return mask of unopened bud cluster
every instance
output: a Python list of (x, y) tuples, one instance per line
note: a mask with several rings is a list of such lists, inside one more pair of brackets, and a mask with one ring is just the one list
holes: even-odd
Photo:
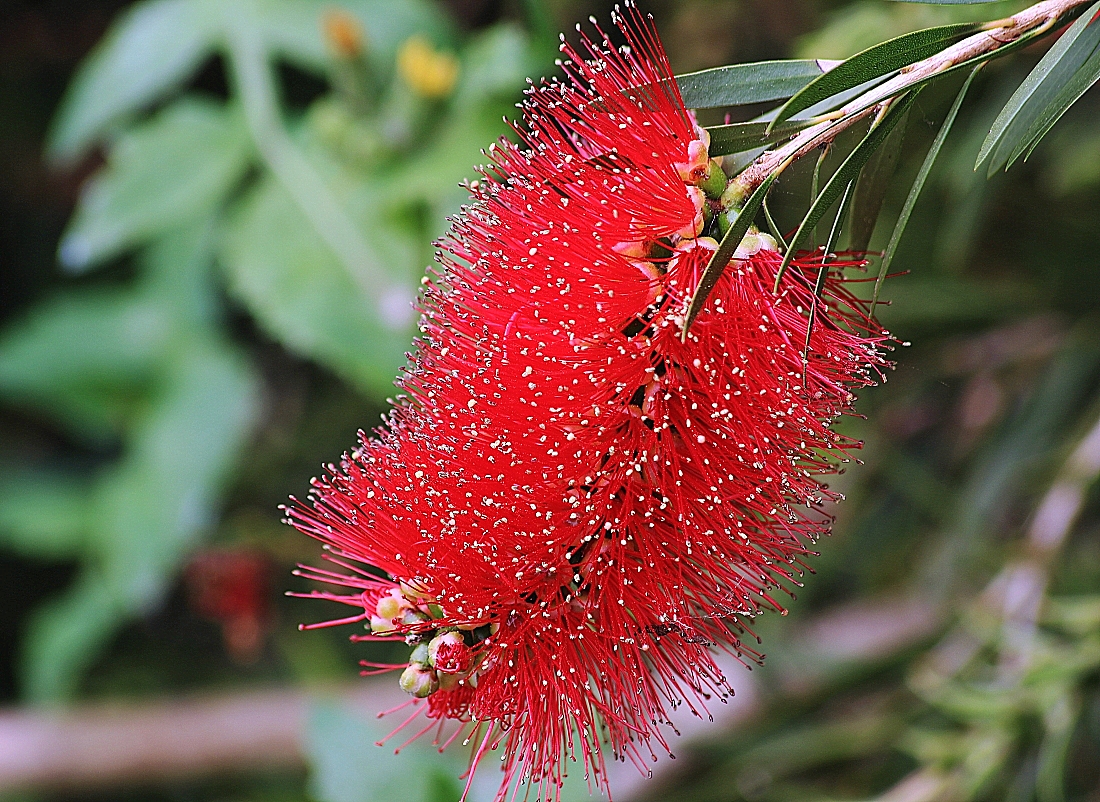
[(451, 690), (463, 683), (476, 688), (477, 679), (476, 670), (480, 656), (477, 647), (497, 631), (496, 623), (478, 626), (433, 628), (431, 622), (444, 618), (443, 610), (414, 588), (404, 584), (378, 599), (370, 623), (371, 634), (386, 635), (406, 633), (406, 641), (413, 646), (408, 665), (401, 674), (399, 682), (402, 689), (418, 698), (424, 698), (439, 690)]
[[(677, 233), (680, 238), (687, 239), (697, 237), (703, 240), (699, 245), (709, 249), (712, 240), (715, 244), (728, 232), (739, 214), (748, 193), (737, 179), (728, 179), (720, 160), (709, 157), (710, 133), (704, 128), (695, 126), (696, 139), (688, 144), (687, 161), (677, 163), (676, 167), (681, 179), (687, 183), (697, 210), (692, 226)], [(747, 259), (762, 250), (779, 250), (776, 241), (771, 235), (761, 232), (751, 225), (733, 259)]]

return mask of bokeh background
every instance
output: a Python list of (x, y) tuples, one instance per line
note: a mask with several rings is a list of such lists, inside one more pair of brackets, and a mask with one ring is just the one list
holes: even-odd
[[(464, 756), (414, 745), (397, 756), (372, 744), (401, 721), (373, 717), (396, 699), (391, 678), (358, 680), (357, 660), (386, 658), (385, 646), (349, 645), (346, 630), (296, 631), (335, 612), (282, 594), (309, 587), (290, 573), (297, 562), (317, 562), (318, 546), (280, 523), (279, 506), (378, 422), (416, 324), (408, 308), (440, 234), (465, 197), (459, 185), (503, 126), (528, 77), (551, 74), (558, 32), (612, 5), (584, 0), (79, 0), (0, 3), (0, 704), (0, 800), (317, 800), (321, 802), (456, 801)], [(971, 167), (994, 115), (1045, 48), (1044, 44), (989, 66), (975, 84), (908, 226), (880, 316), (903, 342), (887, 384), (867, 391), (843, 431), (866, 441), (860, 459), (832, 482), (848, 496), (789, 615), (756, 621), (768, 663), (732, 674), (739, 697), (673, 745), (678, 760), (659, 762), (650, 783), (616, 774), (617, 800), (1100, 800), (1100, 431), (1100, 94), (1086, 93), (1027, 162), (991, 179)], [(786, 56), (841, 58), (895, 34), (961, 19), (998, 19), (1023, 3), (933, 7), (868, 0), (653, 0), (652, 10), (676, 71)], [(952, 94), (928, 90), (908, 118), (872, 247), (882, 247)], [(781, 226), (796, 225), (809, 182), (796, 170), (772, 192)], [(565, 795), (588, 798), (581, 779)]]

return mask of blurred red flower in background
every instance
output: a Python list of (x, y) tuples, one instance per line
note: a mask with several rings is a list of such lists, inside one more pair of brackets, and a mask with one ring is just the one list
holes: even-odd
[(196, 554), (186, 568), (185, 579), (191, 609), (199, 615), (217, 622), (221, 625), (226, 650), (232, 659), (240, 663), (251, 663), (258, 659), (263, 647), (263, 641), (271, 622), (270, 594), (271, 590), (271, 562), (264, 554), (240, 549), (207, 549)]
[(781, 259), (770, 236), (751, 230), (684, 338), (685, 309), (718, 242), (704, 234), (738, 201), (718, 163), (708, 158), (708, 137), (685, 108), (652, 24), (629, 5), (613, 18), (628, 45), (583, 39), (584, 57), (564, 44), (566, 79), (529, 89), (517, 146), (504, 141), (490, 150), (493, 162), (470, 187), (473, 200), (442, 244), (442, 271), (421, 298), (422, 336), (388, 425), (315, 483), (308, 503), (289, 506), (289, 521), (329, 545), (331, 560), (350, 573), (303, 568), (304, 575), (352, 589), (352, 593), (312, 592), (357, 609), (338, 623), (363, 621), (371, 632), (357, 639), (404, 638), (414, 651), (400, 679), (440, 741), (450, 719), (476, 748), (474, 765), (487, 749), (504, 748), (502, 797), (516, 781), (529, 780), (552, 798), (563, 779), (566, 758), (580, 759), (599, 785), (603, 783), (603, 737), (616, 757), (645, 765), (656, 748), (667, 748), (659, 724), (681, 699), (700, 713), (707, 698), (732, 693), (709, 651), (714, 646), (756, 658), (740, 641), (745, 621), (764, 608), (781, 608), (772, 591), (797, 582), (804, 557), (830, 522), (818, 509), (831, 495), (818, 480), (856, 445), (829, 430), (832, 419), (850, 410), (853, 390), (876, 380), (885, 336), (846, 288), (839, 270), (860, 261), (830, 262), (821, 294), (813, 292), (822, 257), (808, 253), (795, 261), (773, 294)]

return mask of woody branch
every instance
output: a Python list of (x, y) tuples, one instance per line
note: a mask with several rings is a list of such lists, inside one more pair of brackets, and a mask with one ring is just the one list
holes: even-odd
[(771, 175), (784, 169), (795, 160), (832, 141), (842, 132), (859, 121), (875, 114), (893, 98), (926, 80), (957, 66), (1004, 49), (1016, 42), (1023, 36), (1052, 28), (1074, 11), (1088, 4), (1091, 0), (1046, 0), (1007, 18), (986, 24), (982, 30), (932, 56), (904, 68), (894, 77), (860, 95), (831, 115), (829, 119), (805, 129), (786, 143), (761, 155), (735, 179), (748, 193), (754, 190)]

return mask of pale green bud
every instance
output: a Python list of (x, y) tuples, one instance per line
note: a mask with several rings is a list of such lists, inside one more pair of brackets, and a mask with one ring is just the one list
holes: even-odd
[(399, 680), (400, 687), (406, 692), (418, 698), (425, 698), (439, 689), (439, 682), (434, 672), (429, 668), (416, 664), (410, 664), (403, 672)]
[(717, 199), (721, 197), (726, 189), (728, 180), (726, 175), (723, 170), (720, 163), (717, 159), (711, 159), (709, 163), (709, 173), (707, 177), (699, 186), (709, 198)]

